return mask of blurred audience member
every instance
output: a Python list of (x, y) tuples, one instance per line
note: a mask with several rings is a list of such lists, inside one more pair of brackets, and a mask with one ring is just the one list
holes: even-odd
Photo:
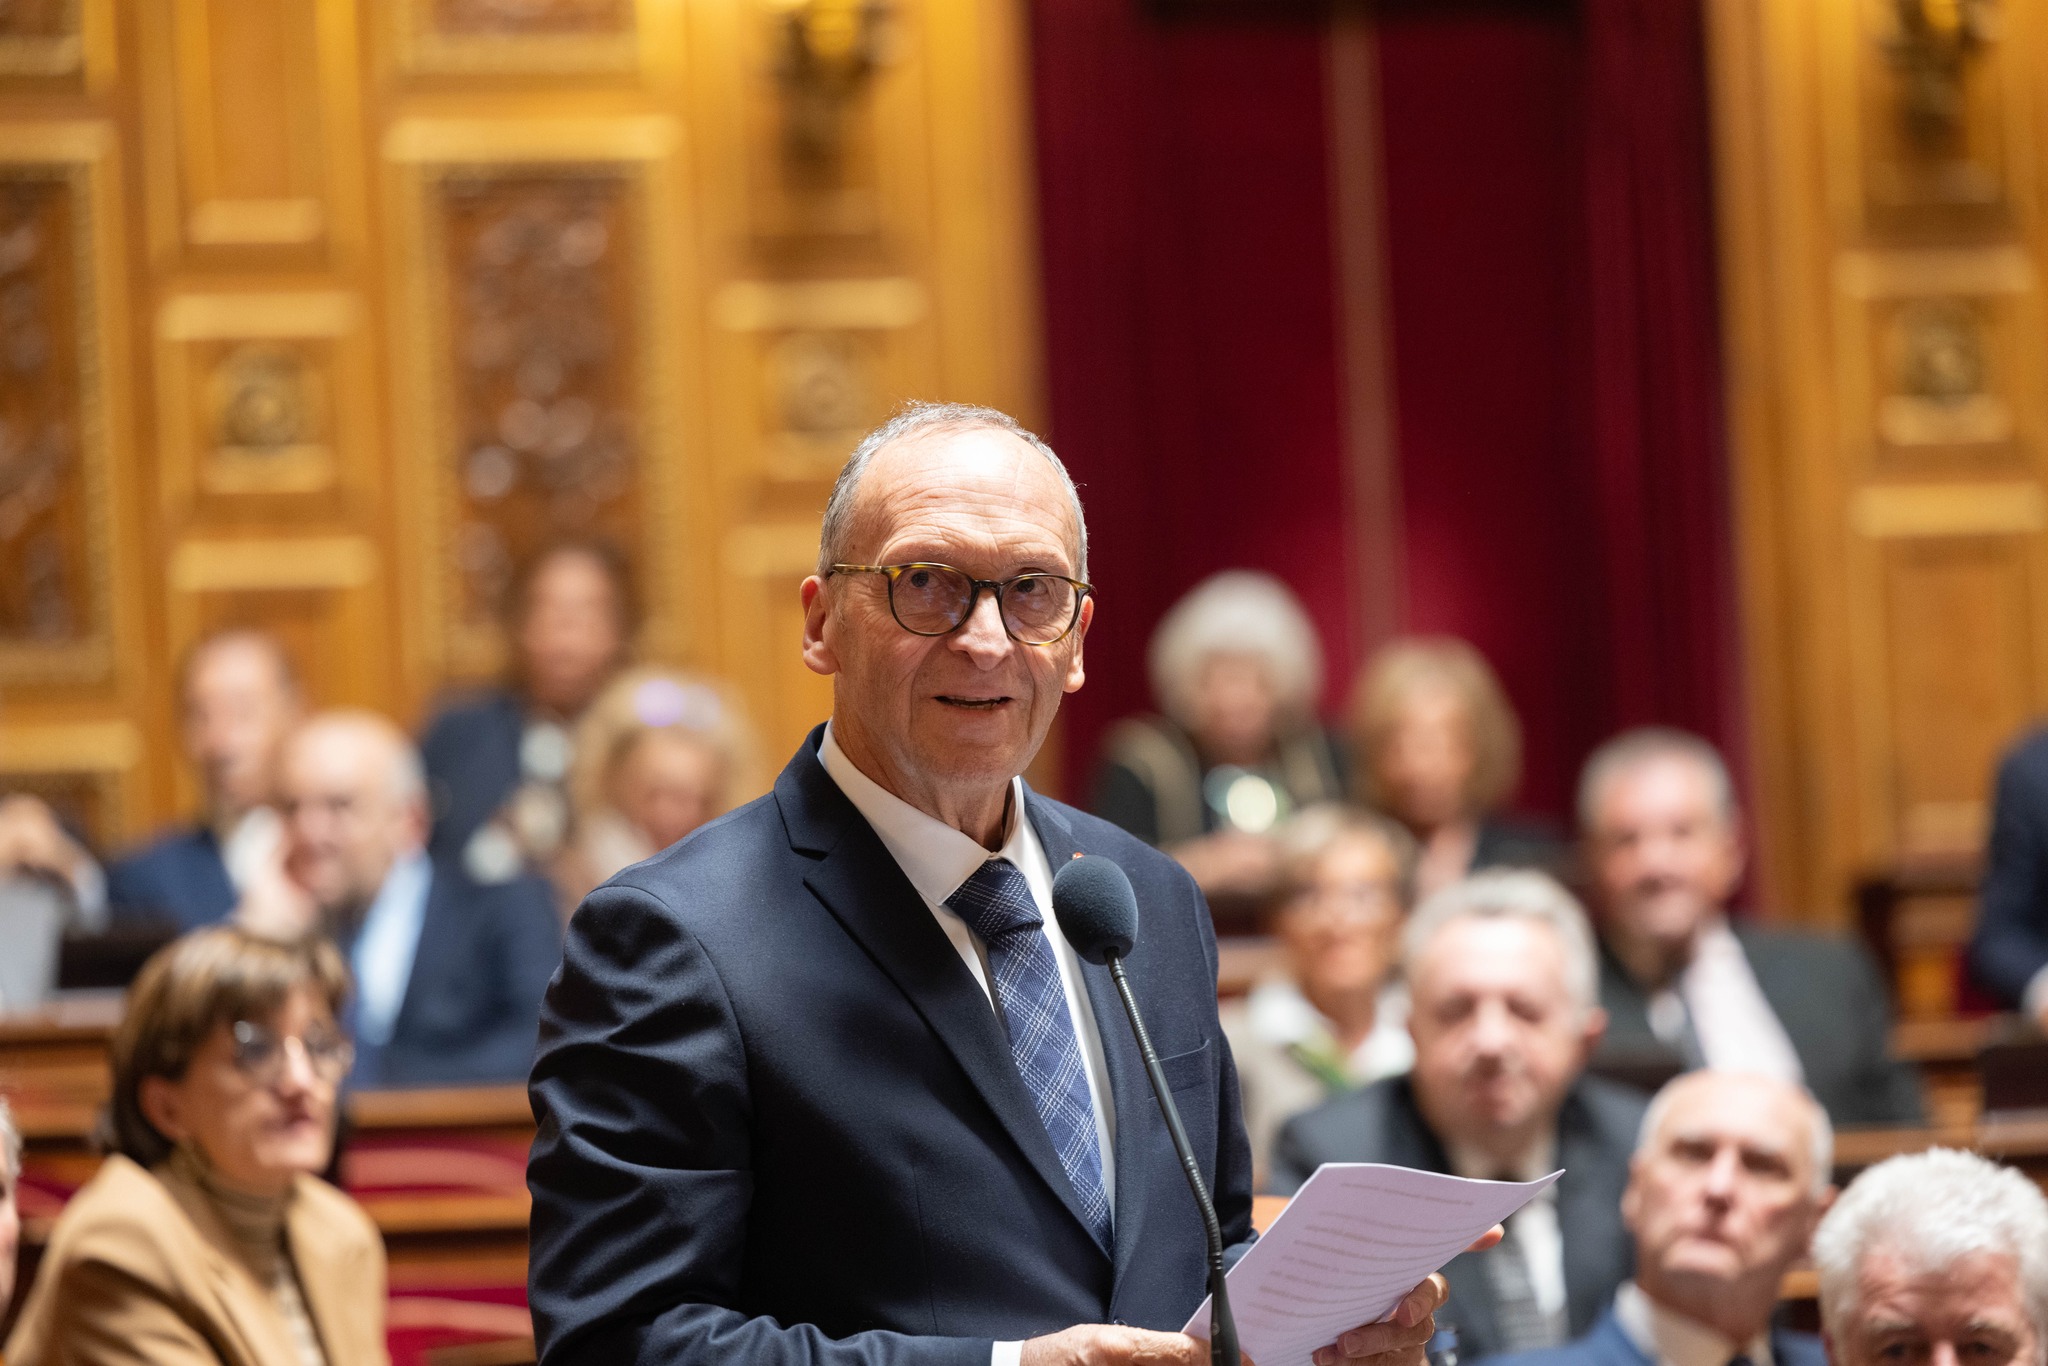
[(1802, 1087), (1750, 1074), (1704, 1071), (1676, 1078), (1659, 1092), (1646, 1116), (1620, 1207), (1636, 1249), (1636, 1274), (1617, 1291), (1613, 1306), (1590, 1333), (1562, 1348), (1505, 1359), (1515, 1366), (1759, 1366), (1827, 1366), (1826, 1350), (1817, 1336), (1772, 1326), (1783, 1277), (1805, 1255), (1815, 1227), (1831, 1200), (1832, 1134), (1825, 1114)]
[(1312, 625), (1292, 592), (1271, 574), (1230, 570), (1210, 577), (1181, 599), (1159, 624), (1150, 643), (1148, 663), (1153, 696), (1164, 715), (1125, 720), (1109, 733), (1094, 793), (1092, 811), (1177, 857), (1206, 893), (1256, 897), (1271, 892), (1279, 870), (1271, 829), (1294, 809), (1343, 795), (1338, 756), (1315, 714), (1322, 681), (1322, 654)]
[(1506, 1221), (1507, 1239), (1486, 1252), (1459, 1255), (1445, 1269), (1451, 1296), (1436, 1322), (1455, 1328), (1462, 1360), (1556, 1346), (1591, 1329), (1631, 1270), (1632, 1250), (1618, 1209), (1646, 1102), (1638, 1093), (1583, 1074), (1604, 1024), (1596, 999), (1597, 955), (1584, 915), (1566, 890), (1541, 872), (1496, 870), (1473, 875), (1421, 903), (1401, 936), (1416, 1062), (1409, 1076), (1387, 1079), (1301, 1115), (1283, 1127), (1272, 1156), (1272, 1188), (1290, 1194), (1324, 1162), (1378, 1162), (1475, 1178), (1530, 1181), (1564, 1168), (1561, 1180)]
[(574, 730), (584, 711), (625, 660), (636, 626), (631, 576), (622, 555), (603, 542), (567, 541), (546, 548), (526, 563), (512, 588), (508, 626), (512, 658), (509, 685), (449, 706), (433, 719), (420, 742), (435, 813), (430, 842), (437, 860), (457, 859), (471, 879), (492, 884), (551, 867), (567, 839), (570, 816), (567, 781), (574, 759)]
[(22, 1140), (5, 1097), (0, 1097), (0, 1321), (4, 1321), (13, 1296), (19, 1249), (20, 1223), (17, 1190), (21, 1174)]
[(1408, 996), (1393, 970), (1414, 848), (1405, 831), (1385, 819), (1333, 803), (1301, 811), (1278, 829), (1283, 889), (1273, 922), (1286, 954), (1284, 969), (1255, 984), (1245, 1000), (1224, 1005), (1221, 1018), (1237, 1068), (1257, 1183), (1264, 1185), (1273, 1139), (1284, 1121), (1336, 1095), (1409, 1069), (1415, 1055), (1407, 1028)]
[(644, 667), (616, 677), (588, 708), (574, 736), (576, 758), (568, 781), (574, 815), (569, 845), (556, 865), (563, 906), (573, 909), (589, 891), (624, 868), (653, 856), (727, 809), (752, 782), (752, 747), (748, 728), (735, 703), (708, 681)]
[(1917, 1124), (1923, 1116), (1918, 1077), (1887, 1053), (1892, 1016), (1887, 993), (1869, 954), (1849, 940), (1732, 924), (1726, 908), (1742, 877), (1744, 852), (1733, 786), (1719, 754), (1703, 740), (1684, 732), (1652, 728), (1627, 732), (1598, 749), (1584, 768), (1578, 799), (1586, 868), (1595, 892), (1603, 942), (1601, 996), (1610, 1024), (1599, 1062), (1632, 1071), (1701, 1066), (1756, 1072), (1807, 1085), (1838, 1126)]
[(336, 1019), (347, 988), (346, 970), (331, 945), (317, 939), (281, 944), (223, 925), (189, 934), (153, 956), (137, 980), (112, 1048), (111, 1155), (60, 1215), (7, 1353), (14, 1366), (126, 1366), (143, 1361), (181, 1366), (383, 1366), (386, 1261), (378, 1231), (356, 1203), (316, 1177), (333, 1155), (336, 1091), (349, 1066), (349, 1045)]
[(2042, 1031), (2048, 1031), (2048, 728), (2028, 736), (2005, 756), (1998, 770), (1986, 866), (1981, 887), (1978, 919), (1968, 953), (1969, 970), (1975, 983), (2002, 1007), (2025, 1011)]
[(106, 879), (99, 865), (81, 841), (68, 832), (54, 811), (42, 799), (26, 794), (0, 795), (0, 889), (19, 881), (34, 881), (59, 895), (65, 916), (90, 929), (104, 922), (108, 899)]
[(2048, 1359), (2048, 1200), (2027, 1176), (1972, 1154), (1935, 1149), (1885, 1160), (1853, 1180), (1819, 1226), (1812, 1250), (1819, 1274), (1821, 1320), (1831, 1359), (1838, 1366), (2035, 1366)]
[[(369, 712), (335, 711), (313, 717), (286, 741), (280, 768), (281, 795), (288, 833), (287, 866), (316, 909), (319, 927), (341, 946), (353, 969), (356, 991), (350, 1022), (357, 1050), (354, 1082), (366, 1087), (518, 1081), (525, 1078), (535, 1050), (540, 999), (559, 959), (559, 926), (547, 885), (531, 875), (482, 886), (426, 852), (427, 816), (423, 775), (412, 745), (390, 721)], [(277, 917), (245, 912), (245, 919), (275, 933), (297, 929)]]
[(1415, 893), (1422, 899), (1476, 870), (1495, 867), (1528, 867), (1556, 873), (1561, 863), (1561, 845), (1542, 829), (1506, 820), (1498, 813), (1519, 782), (1521, 728), (1497, 679), (1483, 657), (1463, 640), (1441, 637), (1398, 640), (1377, 651), (1355, 684), (1349, 718), (1356, 793), (1366, 804), (1400, 821), (1420, 844)]
[(117, 917), (165, 919), (186, 930), (224, 919), (251, 890), (272, 899), (280, 894), (282, 826), (273, 804), (277, 749), (300, 713), (300, 692), (291, 662), (276, 639), (255, 630), (233, 629), (202, 640), (186, 657), (180, 689), (181, 744), (199, 780), (203, 804), (197, 820), (116, 861), (108, 871), (109, 897)]

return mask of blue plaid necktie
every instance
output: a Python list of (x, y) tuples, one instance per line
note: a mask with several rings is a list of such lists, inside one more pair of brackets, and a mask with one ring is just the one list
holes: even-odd
[(1105, 1188), (1092, 1101), (1082, 1056), (1052, 946), (1041, 930), (1043, 921), (1024, 875), (1008, 860), (992, 858), (945, 902), (987, 945), (996, 1003), (1009, 1037), (1012, 1056), (1062, 1164), (1076, 1190), (1091, 1230), (1104, 1248), (1111, 1247), (1110, 1210)]

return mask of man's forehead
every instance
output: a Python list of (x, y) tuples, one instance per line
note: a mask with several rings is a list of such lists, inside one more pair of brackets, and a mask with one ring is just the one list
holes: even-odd
[(1418, 975), (1438, 991), (1484, 986), (1515, 986), (1541, 993), (1565, 993), (1564, 949), (1555, 930), (1546, 923), (1520, 916), (1462, 916), (1443, 925), (1428, 941), (1420, 956)]
[(1014, 434), (990, 427), (919, 433), (892, 443), (876, 452), (856, 491), (855, 515), (866, 542), (916, 534), (927, 528), (934, 534), (957, 533), (970, 524), (1007, 539), (1038, 537), (1063, 547), (1072, 543), (1076, 533), (1071, 498), (1048, 458)]
[(1856, 1271), (1869, 1317), (1905, 1316), (1921, 1323), (1949, 1327), (1975, 1320), (2006, 1321), (2025, 1312), (2021, 1302), (2017, 1256), (2008, 1252), (1981, 1249), (1930, 1267), (1909, 1250), (1881, 1243), (1865, 1253)]
[(1761, 1078), (1702, 1077), (1674, 1095), (1656, 1134), (1661, 1143), (1735, 1142), (1745, 1147), (1772, 1153), (1799, 1151), (1810, 1138), (1810, 1118), (1787, 1089)]

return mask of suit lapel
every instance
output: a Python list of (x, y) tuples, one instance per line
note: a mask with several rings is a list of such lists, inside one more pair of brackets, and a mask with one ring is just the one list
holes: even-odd
[(1085, 1230), (1090, 1225), (1012, 1058), (1008, 1040), (988, 1001), (923, 901), (878, 837), (814, 757), (820, 729), (798, 753), (776, 784), (776, 797), (794, 848), (822, 856), (804, 883), (899, 988), (953, 1056), (1030, 1164)]
[(348, 1304), (343, 1287), (361, 1283), (361, 1276), (351, 1274), (354, 1251), (338, 1256), (335, 1243), (321, 1237), (321, 1232), (303, 1200), (295, 1200), (287, 1217), (287, 1234), (298, 1277), (298, 1281), (308, 1312), (330, 1359), (342, 1358), (348, 1345), (361, 1336), (349, 1311), (360, 1307)]

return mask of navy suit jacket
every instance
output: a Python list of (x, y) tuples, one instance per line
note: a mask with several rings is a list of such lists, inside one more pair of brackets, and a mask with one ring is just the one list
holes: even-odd
[(1973, 980), (2001, 1005), (2016, 1009), (2030, 980), (2048, 963), (2048, 728), (2026, 737), (2005, 756), (1997, 774), (1991, 832), (1975, 930), (1967, 954)]
[(517, 696), (501, 689), (473, 696), (443, 707), (430, 722), (420, 741), (421, 758), (427, 775), (434, 818), (430, 849), (438, 858), (459, 857), (471, 836), (495, 814), (520, 783), (520, 746), (524, 728), (524, 711)]
[(169, 920), (182, 932), (224, 920), (239, 902), (216, 838), (210, 827), (194, 826), (168, 832), (150, 844), (115, 861), (107, 870), (107, 891), (111, 913), (116, 920)]
[[(821, 767), (815, 730), (768, 795), (722, 818), (593, 892), (571, 920), (562, 970), (548, 991), (530, 1094), (539, 1127), (528, 1172), (532, 1195), (530, 1295), (542, 1362), (863, 1366), (936, 1362), (986, 1366), (993, 1341), (1022, 1339), (1088, 1321), (1177, 1330), (1205, 1293), (1203, 1230), (1106, 969), (1083, 967), (1107, 1062), (1116, 1118), (1114, 1251), (1093, 1239), (987, 998), (880, 839)], [(1027, 792), (1027, 814), (1054, 868), (1083, 851), (1112, 857), (1132, 877), (1142, 914), (1128, 973), (1231, 1244), (1250, 1239), (1250, 1164), (1234, 1070), (1217, 1020), (1215, 944), (1204, 899), (1179, 865), (1106, 822)]]
[[(1618, 1210), (1647, 1098), (1634, 1091), (1593, 1077), (1582, 1077), (1568, 1093), (1557, 1120), (1556, 1164), (1565, 1170), (1556, 1188), (1570, 1331), (1578, 1334), (1590, 1328), (1633, 1269), (1633, 1247)], [(1374, 1162), (1448, 1174), (1448, 1155), (1420, 1113), (1409, 1077), (1390, 1078), (1332, 1100), (1287, 1122), (1275, 1145), (1271, 1183), (1276, 1192), (1290, 1195), (1324, 1162)], [(1496, 1292), (1482, 1253), (1462, 1253), (1444, 1267), (1451, 1299), (1437, 1314), (1437, 1323), (1457, 1329), (1462, 1359), (1471, 1360), (1498, 1352), (1501, 1342)]]
[[(1623, 1330), (1611, 1308), (1585, 1336), (1558, 1348), (1496, 1357), (1493, 1366), (1656, 1366), (1651, 1357), (1641, 1352)], [(1821, 1337), (1776, 1326), (1770, 1333), (1770, 1346), (1775, 1366), (1828, 1366), (1828, 1358)]]
[(474, 883), (444, 860), (435, 864), (416, 953), (389, 1044), (365, 1055), (355, 1077), (357, 1085), (401, 1087), (514, 1082), (525, 1078), (533, 1061), (540, 1001), (560, 960), (560, 925), (547, 884), (528, 876), (490, 887)]

